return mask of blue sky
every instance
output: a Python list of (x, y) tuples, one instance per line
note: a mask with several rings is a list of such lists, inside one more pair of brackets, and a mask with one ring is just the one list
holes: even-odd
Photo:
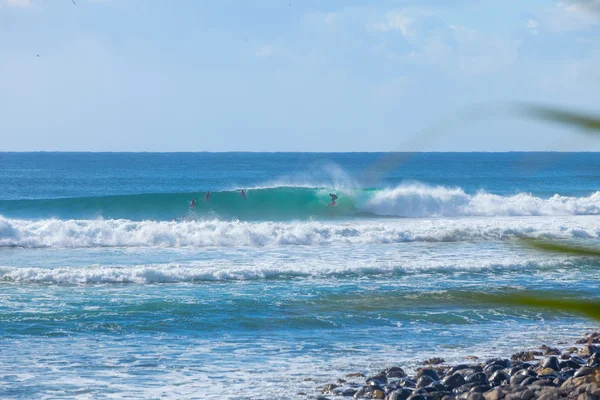
[[(13, 151), (53, 150), (70, 151), (394, 151), (600, 150), (600, 140), (573, 133), (570, 129), (515, 118), (488, 106), (516, 101), (538, 102), (600, 113), (600, 0), (579, 1), (499, 0), (346, 1), (288, 0), (283, 1), (101, 0), (67, 0), (0, 0), (0, 150)], [(487, 104), (485, 111), (474, 114), (473, 106)], [(422, 133), (433, 125), (444, 129)]]

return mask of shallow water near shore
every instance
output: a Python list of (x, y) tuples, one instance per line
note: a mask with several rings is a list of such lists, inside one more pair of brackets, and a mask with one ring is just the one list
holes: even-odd
[[(382, 157), (378, 154), (156, 154), (0, 153), (0, 345), (0, 397), (29, 399), (47, 396), (63, 398), (296, 398), (299, 391), (314, 395), (323, 384), (352, 372), (372, 372), (394, 364), (413, 369), (425, 359), (439, 356), (450, 362), (462, 361), (466, 355), (503, 356), (544, 343), (551, 345), (577, 338), (594, 324), (577, 316), (465, 303), (457, 292), (540, 289), (566, 296), (599, 297), (600, 261), (589, 258), (541, 254), (518, 244), (521, 237), (568, 240), (587, 245), (600, 245), (600, 196), (597, 187), (600, 157), (593, 153), (572, 153), (426, 154), (415, 155), (374, 183), (362, 181), (364, 169)], [(340, 194), (338, 207), (328, 207), (329, 193)], [(210, 204), (200, 200), (208, 189), (213, 193)], [(235, 192), (242, 187), (247, 190), (247, 202)], [(192, 197), (199, 200), (196, 210), (187, 208)]]

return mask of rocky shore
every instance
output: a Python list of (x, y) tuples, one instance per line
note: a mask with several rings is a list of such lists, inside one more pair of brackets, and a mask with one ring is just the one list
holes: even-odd
[(412, 375), (407, 374), (401, 366), (390, 367), (373, 376), (367, 377), (360, 373), (350, 374), (322, 388), (322, 394), (316, 398), (320, 400), (340, 398), (402, 400), (528, 400), (536, 399), (547, 400), (559, 399), (600, 400), (600, 344), (600, 333), (595, 332), (574, 343), (578, 345), (559, 350), (545, 345), (534, 351), (521, 352), (514, 354), (509, 358), (496, 358), (483, 361), (473, 357), (467, 357), (468, 363), (456, 365), (444, 365), (444, 360), (440, 358), (429, 359)]

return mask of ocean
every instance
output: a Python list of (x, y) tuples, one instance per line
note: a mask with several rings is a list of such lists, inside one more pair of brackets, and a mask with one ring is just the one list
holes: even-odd
[[(580, 337), (584, 330), (598, 326), (578, 316), (546, 311), (465, 303), (457, 293), (540, 289), (562, 296), (599, 297), (600, 262), (590, 258), (540, 253), (524, 246), (519, 239), (529, 237), (567, 241), (591, 246), (600, 244), (600, 155), (596, 153), (423, 153), (407, 154), (349, 153), (0, 153), (0, 398), (131, 398), (284, 399), (316, 397), (323, 385), (354, 372), (369, 374), (394, 364), (409, 370), (430, 357), (442, 357), (448, 362), (460, 362), (468, 355), (491, 357)], [(339, 197), (332, 207), (330, 193)]]

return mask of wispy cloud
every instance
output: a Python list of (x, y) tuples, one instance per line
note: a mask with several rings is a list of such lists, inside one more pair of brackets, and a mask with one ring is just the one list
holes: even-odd
[(3, 0), (5, 1), (0, 1), (0, 6), (5, 5), (9, 7), (13, 7), (26, 8), (30, 7), (32, 5), (31, 0)]
[(537, 35), (539, 32), (538, 28), (539, 26), (539, 22), (533, 19), (530, 19), (527, 24), (527, 27), (532, 35)]
[(600, 0), (572, 0), (570, 1), (559, 1), (553, 9), (548, 14), (549, 23), (553, 30), (560, 32), (577, 31), (584, 30), (600, 23)]
[(409, 36), (413, 34), (411, 27), (413, 20), (407, 16), (400, 12), (394, 11), (396, 12), (388, 12), (386, 15), (386, 21), (377, 23), (372, 25), (372, 30), (383, 31), (400, 31), (403, 36)]
[(268, 46), (263, 46), (263, 47), (256, 51), (255, 55), (260, 58), (265, 57), (271, 56), (274, 52), (274, 49), (270, 46), (266, 45)]

